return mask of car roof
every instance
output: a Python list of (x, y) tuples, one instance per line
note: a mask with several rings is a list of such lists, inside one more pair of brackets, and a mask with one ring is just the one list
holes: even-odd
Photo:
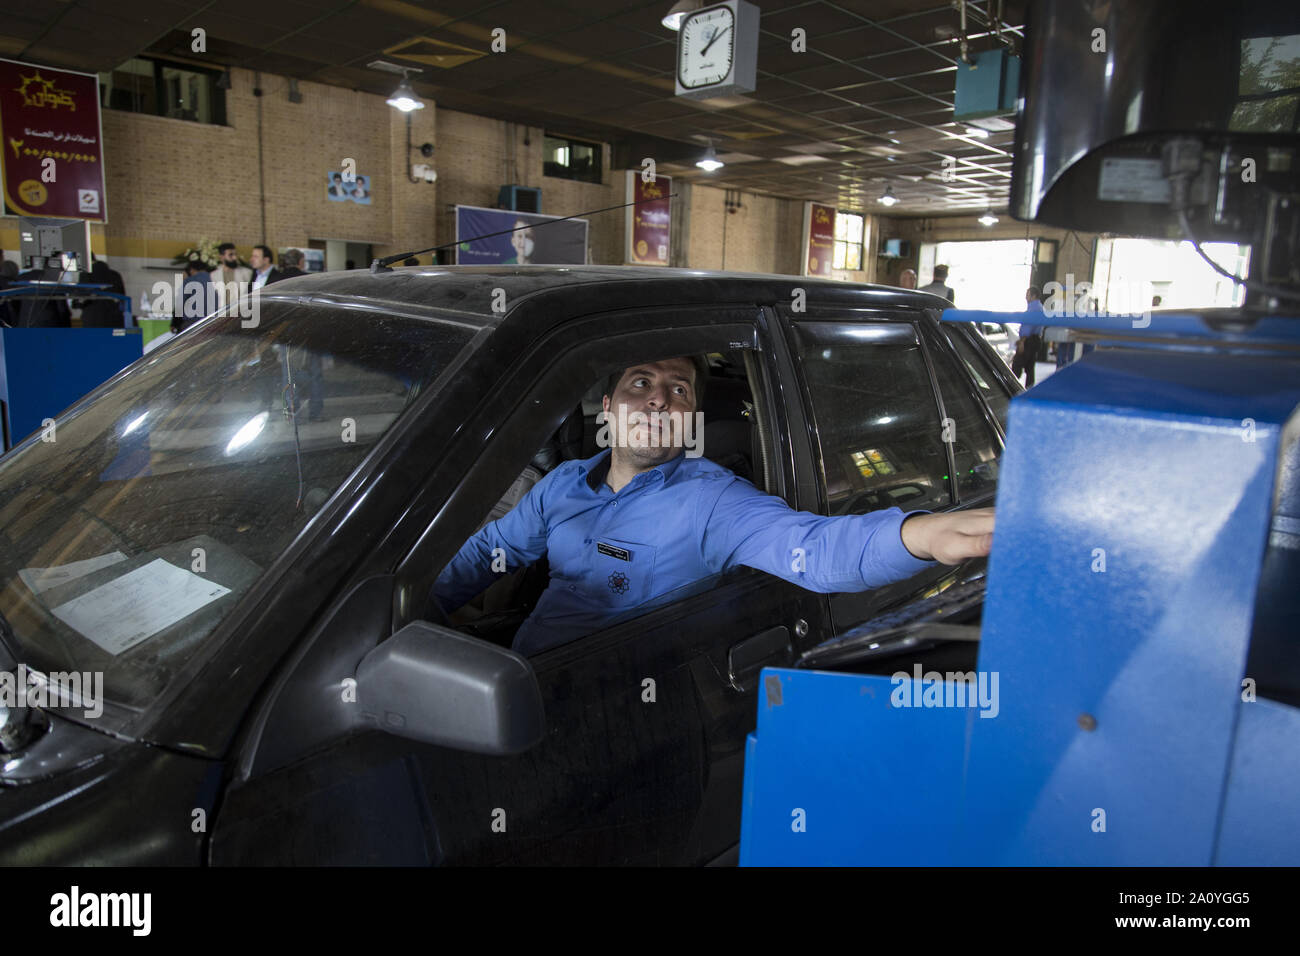
[[(808, 303), (863, 308), (883, 305), (940, 308), (951, 306), (945, 299), (927, 293), (882, 285), (868, 285), (814, 277), (635, 266), (589, 265), (575, 266), (525, 265), (517, 266), (413, 266), (372, 273), (368, 270), (336, 271), (286, 279), (262, 290), (263, 300), (290, 299), (363, 304), (370, 309), (378, 305), (409, 314), (454, 312), (457, 318), (486, 326), (497, 325), (521, 303), (544, 297), (572, 296), (577, 291), (585, 301), (595, 292), (619, 293), (609, 300), (611, 307), (633, 303), (648, 306), (696, 303), (790, 302), (796, 288), (804, 288)], [(504, 290), (504, 312), (501, 305), (496, 289)]]

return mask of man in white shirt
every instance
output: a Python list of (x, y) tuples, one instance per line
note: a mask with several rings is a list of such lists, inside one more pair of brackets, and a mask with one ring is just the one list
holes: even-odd
[(210, 281), (213, 285), (218, 309), (224, 307), (227, 301), (236, 302), (240, 296), (248, 291), (248, 285), (252, 279), (252, 270), (244, 266), (240, 266), (235, 243), (225, 242), (217, 246), (221, 263), (210, 273)]

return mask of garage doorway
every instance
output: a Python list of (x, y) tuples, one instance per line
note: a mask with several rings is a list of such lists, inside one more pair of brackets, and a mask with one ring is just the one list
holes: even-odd
[(918, 288), (932, 281), (935, 264), (946, 264), (950, 268), (947, 283), (954, 291), (957, 308), (1017, 312), (1025, 309), (1025, 290), (1030, 286), (1035, 242), (1031, 239), (1011, 239), (929, 243), (921, 244), (918, 268)]
[[(1097, 243), (1092, 282), (1095, 296), (1103, 310), (1125, 314), (1143, 311), (1150, 306), (1159, 309), (1226, 308), (1243, 305), (1245, 289), (1217, 272), (1201, 258), (1191, 243), (1133, 238), (1099, 238)], [(1222, 268), (1238, 276), (1245, 276), (1250, 260), (1250, 246), (1230, 243), (1203, 243), (1202, 247), (1208, 256)], [(1153, 305), (1153, 296), (1160, 296), (1159, 305)]]

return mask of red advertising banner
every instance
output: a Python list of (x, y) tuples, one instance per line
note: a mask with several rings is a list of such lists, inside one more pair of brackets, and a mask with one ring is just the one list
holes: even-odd
[(0, 181), (3, 185), (5, 213), (14, 215), (106, 221), (106, 209), (98, 82), (96, 75), (53, 69), (0, 58)]
[(658, 176), (651, 182), (643, 181), (640, 170), (628, 170), (627, 202), (641, 204), (628, 207), (625, 261), (632, 264), (667, 266), (669, 261), (670, 241), (670, 207), (671, 177)]
[(809, 203), (807, 207), (806, 220), (806, 234), (805, 275), (831, 277), (834, 248), (835, 208), (815, 203)]

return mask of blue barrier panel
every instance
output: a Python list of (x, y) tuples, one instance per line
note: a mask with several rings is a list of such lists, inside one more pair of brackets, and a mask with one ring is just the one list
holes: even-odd
[[(1243, 701), (1243, 679), (1258, 607), (1274, 629), (1292, 618), (1285, 586), (1260, 605), (1263, 559), (1270, 537), (1299, 526), (1293, 487), (1273, 515), (1284, 446), (1293, 461), (1300, 411), (1300, 375), (1293, 349), (1247, 354), (1228, 333), (1227, 351), (1204, 344), (1216, 334), (1203, 327), (1200, 341), (1171, 347), (1098, 350), (1013, 400), (997, 496), (998, 522), (990, 562), (977, 675), (998, 690), (995, 716), (983, 720), (972, 707), (892, 707), (896, 683), (887, 678), (795, 670), (764, 670), (757, 729), (747, 744), (741, 862), (749, 865), (802, 864), (1133, 865), (1300, 864), (1300, 709), (1272, 700)], [(1300, 322), (1264, 331), (1294, 344)]]
[(138, 329), (0, 328), (0, 400), (4, 400), (10, 447), (40, 428), (42, 420), (54, 417), (142, 355), (142, 339)]

